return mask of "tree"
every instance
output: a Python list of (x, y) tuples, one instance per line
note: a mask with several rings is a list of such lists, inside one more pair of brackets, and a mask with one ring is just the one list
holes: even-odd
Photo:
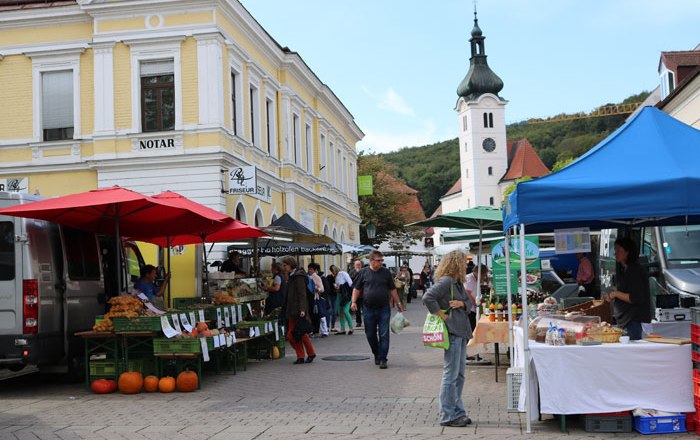
[(562, 159), (555, 163), (552, 169), (552, 173), (560, 170), (565, 167), (571, 163), (576, 159), (572, 157), (568, 158)]
[(522, 182), (532, 180), (532, 177), (526, 176), (517, 179), (507, 187), (504, 189), (503, 193), (503, 197), (504, 203), (508, 196), (516, 189), (517, 185), (518, 184)]
[(366, 155), (361, 151), (358, 157), (358, 175), (371, 175), (373, 182), (373, 194), (368, 196), (359, 196), (360, 214), (363, 223), (360, 232), (361, 243), (371, 244), (366, 232), (366, 225), (372, 222), (376, 227), (376, 235), (373, 241), (378, 242), (384, 241), (394, 235), (406, 232), (406, 220), (398, 208), (409, 200), (409, 196), (393, 186), (388, 175), (394, 176), (397, 180), (395, 166), (388, 163), (381, 157), (376, 155)]

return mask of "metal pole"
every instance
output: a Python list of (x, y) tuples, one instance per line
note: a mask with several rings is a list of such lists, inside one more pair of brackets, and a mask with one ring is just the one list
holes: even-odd
[[(169, 234), (166, 238), (167, 243), (166, 253), (167, 251), (167, 274), (170, 274), (171, 270), (171, 257), (172, 257), (170, 248), (171, 238)], [(167, 290), (166, 307), (171, 307), (171, 280), (168, 281)]]
[(529, 389), (530, 383), (529, 371), (530, 357), (530, 353), (528, 335), (528, 323), (529, 317), (527, 311), (526, 271), (525, 248), (525, 225), (520, 223), (520, 247), (521, 273), (521, 297), (523, 306), (522, 325), (523, 331), (524, 363), (524, 368), (523, 373), (524, 377), (522, 383), (525, 388), (525, 395), (526, 400), (525, 404), (526, 412), (526, 433), (531, 433), (531, 406)]
[(511, 364), (513, 364), (514, 360), (513, 331), (513, 320), (511, 292), (512, 294), (510, 271), (510, 228), (508, 228), (505, 238), (506, 269), (507, 304), (508, 310), (509, 334), (508, 332), (509, 342), (509, 349)]
[(480, 318), (479, 305), (481, 302), (481, 265), (482, 243), (483, 230), (480, 226), (479, 233), (480, 231), (479, 240), (479, 247), (477, 263), (478, 264), (477, 269), (477, 287), (475, 299), (476, 305), (476, 309), (477, 313), (476, 320), (478, 324)]
[[(123, 271), (121, 267), (121, 239), (120, 235), (119, 214), (119, 204), (115, 204), (115, 240), (116, 244), (115, 248), (116, 258), (116, 266), (118, 282), (119, 287), (118, 290), (121, 294), (122, 291), (126, 292), (128, 288), (128, 284), (125, 279)], [(125, 290), (122, 290), (122, 283), (124, 280), (123, 289)]]

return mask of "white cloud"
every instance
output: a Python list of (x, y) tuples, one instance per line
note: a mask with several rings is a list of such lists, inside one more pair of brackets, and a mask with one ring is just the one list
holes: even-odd
[(431, 121), (425, 121), (422, 125), (406, 131), (397, 132), (369, 129), (365, 130), (365, 136), (362, 141), (357, 144), (357, 151), (365, 150), (366, 153), (385, 153), (397, 150), (404, 147), (420, 146), (442, 141), (451, 138), (443, 133), (439, 133), (435, 123)]
[(377, 102), (377, 108), (402, 115), (415, 116), (415, 112), (414, 111), (401, 95), (400, 95), (391, 87), (379, 95), (373, 92), (366, 86), (362, 84), (361, 88), (369, 97)]

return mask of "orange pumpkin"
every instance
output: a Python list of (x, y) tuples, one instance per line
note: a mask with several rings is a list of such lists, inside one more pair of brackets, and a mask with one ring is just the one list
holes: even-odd
[(151, 375), (144, 378), (143, 387), (144, 385), (144, 390), (147, 392), (155, 392), (158, 390), (159, 380), (156, 376)]
[(100, 379), (96, 379), (91, 384), (91, 388), (95, 393), (100, 394), (105, 394), (115, 392), (117, 387), (115, 380)]
[(204, 322), (202, 321), (197, 323), (196, 328), (199, 332), (202, 332), (208, 330), (208, 325)]
[(180, 392), (191, 392), (196, 390), (198, 386), (198, 377), (196, 373), (192, 371), (187, 370), (182, 372), (177, 376), (176, 383), (177, 390)]
[(176, 382), (174, 378), (169, 376), (166, 376), (161, 378), (158, 383), (158, 388), (160, 392), (165, 393), (170, 393), (174, 391), (175, 390)]
[(199, 335), (199, 330), (198, 332), (197, 328), (193, 328), (191, 334), (192, 337), (198, 337)]
[(201, 332), (201, 336), (207, 337), (211, 337), (212, 336), (212, 332), (209, 330), (205, 330)]
[(118, 381), (118, 387), (120, 392), (124, 394), (135, 394), (140, 392), (143, 386), (143, 377), (140, 372), (125, 372), (120, 375)]

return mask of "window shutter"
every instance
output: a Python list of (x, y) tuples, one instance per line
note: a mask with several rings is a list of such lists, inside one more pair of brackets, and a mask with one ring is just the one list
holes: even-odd
[(43, 129), (53, 129), (74, 127), (73, 88), (73, 70), (68, 71), (46, 72), (42, 73), (42, 121)]

